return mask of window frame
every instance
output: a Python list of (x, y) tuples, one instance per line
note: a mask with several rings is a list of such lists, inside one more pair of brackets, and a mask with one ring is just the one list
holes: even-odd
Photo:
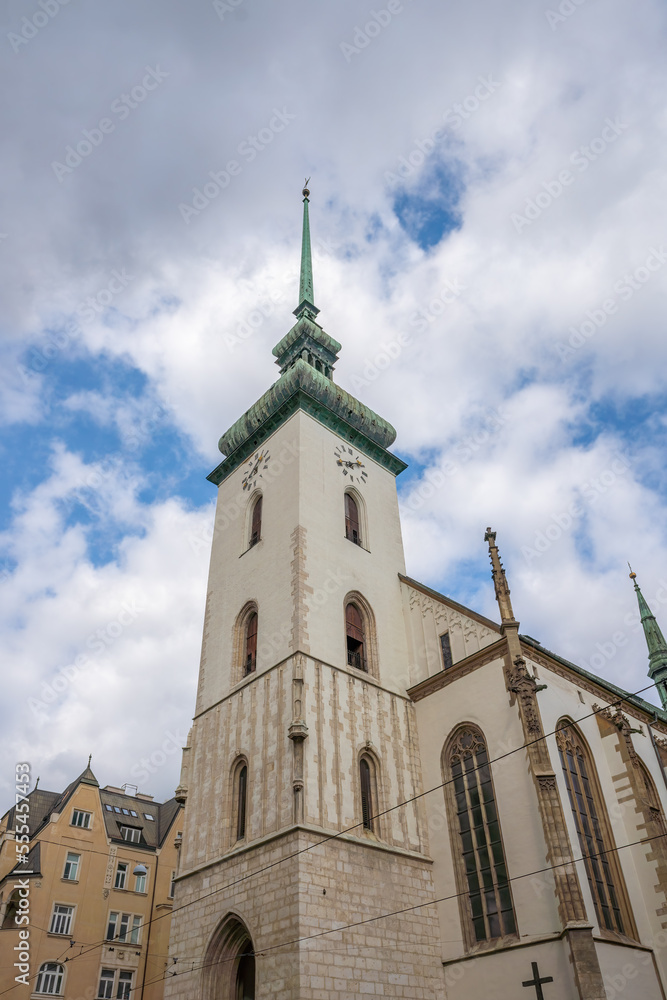
[[(98, 981), (98, 991), (96, 995), (97, 1000), (113, 1000), (115, 988), (116, 969), (101, 968)], [(105, 985), (104, 993), (102, 989), (103, 981)], [(105, 988), (110, 985), (110, 990)]]
[[(356, 675), (368, 675), (377, 680), (379, 676), (379, 659), (377, 633), (374, 613), (368, 601), (359, 591), (350, 591), (344, 598), (342, 606), (344, 649), (344, 662), (347, 668)], [(361, 616), (363, 625), (364, 647), (364, 654), (365, 668), (356, 667), (349, 662), (348, 655), (348, 631), (347, 608), (350, 604), (354, 605)]]
[[(109, 910), (107, 924), (105, 942), (115, 941), (120, 944), (131, 945), (141, 945), (141, 934), (143, 926), (141, 914), (123, 911)], [(113, 934), (109, 933), (113, 926)]]
[[(139, 874), (135, 875), (135, 884), (134, 891), (138, 893), (146, 893), (149, 879), (150, 869), (147, 869), (146, 874)], [(142, 887), (139, 888), (140, 883)]]
[[(63, 987), (65, 975), (65, 971), (63, 965), (58, 962), (48, 961), (41, 964), (38, 973), (35, 988), (35, 993), (39, 995), (48, 996), (64, 996)], [(55, 985), (57, 989), (51, 990), (47, 990), (43, 989), (44, 983), (42, 977), (46, 978), (48, 976), (56, 976)], [(50, 965), (54, 969), (47, 969)]]
[(380, 766), (377, 758), (366, 745), (358, 755), (357, 776), (358, 780), (359, 812), (361, 823), (357, 828), (358, 834), (364, 836), (371, 835), (377, 839), (381, 838), (381, 828), (380, 815), (382, 811), (380, 797)]
[[(502, 825), (489, 757), (487, 740), (480, 728), (472, 723), (463, 723), (456, 726), (445, 743), (442, 754), (442, 770), (451, 849), (458, 892), (457, 896), (464, 943), (467, 953), (495, 947), (499, 941), (512, 941), (520, 939), (517, 915), (502, 834)], [(483, 847), (477, 832), (479, 825), (473, 825), (476, 817), (481, 819), (484, 832)], [(493, 934), (492, 920), (495, 916), (500, 934)], [(459, 763), (463, 789), (454, 770)], [(505, 893), (509, 906), (502, 907), (501, 891)], [(485, 885), (484, 874), (489, 871), (492, 885)], [(485, 932), (485, 937), (478, 937), (480, 919)], [(492, 891), (495, 910), (489, 908), (489, 895)], [(473, 767), (465, 767), (464, 760), (472, 758)], [(474, 774), (474, 788), (468, 778)], [(460, 808), (464, 801), (466, 806), (465, 813)], [(483, 865), (488, 858), (489, 866)], [(504, 918), (508, 912), (511, 919)], [(480, 762), (480, 751), (484, 759)]]
[[(125, 824), (119, 824), (119, 828), (122, 839), (127, 843), (138, 844), (142, 843), (142, 829), (134, 826), (129, 826)], [(133, 836), (126, 836), (129, 832)]]
[[(54, 901), (51, 913), (51, 918), (49, 924), (49, 934), (54, 934), (60, 936), (70, 936), (72, 932), (76, 907), (72, 904), (58, 903)], [(61, 930), (54, 929), (62, 919), (66, 923), (65, 929)], [(56, 912), (59, 908), (63, 911), (68, 911), (67, 913), (61, 912)]]
[[(92, 821), (93, 813), (85, 810), (73, 809), (70, 825), (80, 829), (90, 830), (92, 827)], [(88, 820), (86, 822), (79, 823), (74, 820), (78, 816)]]
[(441, 657), (443, 666), (442, 667), (443, 670), (449, 670), (453, 665), (453, 659), (451, 645), (451, 636), (449, 630), (444, 631), (439, 637)]
[[(118, 861), (114, 878), (114, 884), (113, 888), (117, 890), (125, 890), (127, 887), (127, 876), (130, 862)], [(120, 875), (122, 875), (122, 884), (118, 884)]]
[[(81, 855), (74, 852), (67, 851), (66, 858), (62, 878), (64, 880), (74, 882), (79, 882), (79, 871), (81, 859)], [(75, 872), (73, 877), (67, 874), (68, 869), (68, 865), (72, 864), (69, 858), (74, 858), (77, 860), (73, 863)]]
[(263, 512), (263, 494), (258, 491), (250, 501), (249, 508), (249, 519), (248, 548), (252, 548), (262, 540)]
[[(107, 968), (103, 967), (100, 970), (98, 981), (98, 991), (96, 995), (96, 1000), (128, 1000), (131, 996), (133, 988), (135, 970), (115, 968)], [(126, 988), (121, 990), (121, 984), (125, 984)], [(104, 992), (102, 992), (103, 982), (105, 987)]]
[(249, 771), (247, 762), (244, 757), (235, 766), (234, 776), (235, 844), (247, 840), (248, 816), (248, 781)]

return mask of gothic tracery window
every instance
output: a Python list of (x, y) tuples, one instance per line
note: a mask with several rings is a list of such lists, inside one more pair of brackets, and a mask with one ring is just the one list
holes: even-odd
[(236, 778), (236, 840), (239, 841), (245, 838), (246, 832), (247, 797), (248, 770), (247, 766), (244, 762), (237, 771)]
[(603, 799), (599, 789), (593, 760), (583, 738), (574, 725), (565, 719), (558, 723), (556, 738), (560, 759), (598, 923), (601, 928), (632, 935), (630, 914), (623, 901), (624, 886)]
[(470, 946), (517, 933), (516, 922), (501, 837), (500, 824), (496, 806), (491, 772), (484, 737), (476, 727), (467, 725), (460, 728), (452, 737), (445, 752), (448, 803), (458, 835), (457, 868), (466, 905), (464, 909), (467, 919), (466, 937)]
[(377, 816), (378, 812), (377, 797), (377, 787), (375, 762), (365, 753), (360, 759), (359, 764), (360, 796), (361, 800), (362, 829), (377, 833)]

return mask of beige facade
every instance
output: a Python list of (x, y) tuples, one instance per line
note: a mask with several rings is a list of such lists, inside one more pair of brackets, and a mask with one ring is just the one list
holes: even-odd
[[(111, 786), (101, 789), (89, 768), (61, 794), (35, 789), (1, 818), (0, 830), (0, 992), (15, 998), (58, 996), (73, 1000), (142, 998), (154, 1000), (162, 999), (173, 898), (173, 879), (176, 869), (183, 806), (175, 800), (159, 804), (147, 795), (132, 795)], [(21, 854), (25, 840), (30, 853)]]

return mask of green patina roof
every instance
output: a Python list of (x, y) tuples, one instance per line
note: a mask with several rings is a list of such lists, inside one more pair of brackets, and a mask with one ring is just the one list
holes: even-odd
[(636, 575), (631, 571), (630, 575), (633, 580), (640, 613), (640, 618), (649, 652), (649, 664), (648, 675), (655, 681), (663, 706), (667, 709), (667, 644), (657, 621), (646, 601), (636, 581)]
[(273, 349), (272, 353), (278, 360), (277, 364), (283, 364), (292, 349), (298, 346), (300, 341), (306, 342), (309, 338), (322, 346), (327, 352), (333, 356), (333, 361), (337, 360), (336, 356), (341, 349), (341, 344), (328, 335), (319, 324), (309, 317), (301, 317), (285, 336)]
[(228, 457), (249, 439), (254, 437), (264, 423), (270, 419), (297, 390), (301, 390), (329, 411), (339, 421), (365, 436), (369, 441), (383, 449), (395, 441), (396, 433), (391, 425), (373, 411), (333, 382), (304, 360), (298, 359), (258, 401), (219, 439), (219, 450)]

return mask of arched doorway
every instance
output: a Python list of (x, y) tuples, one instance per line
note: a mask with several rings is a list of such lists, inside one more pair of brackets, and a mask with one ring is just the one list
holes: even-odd
[(202, 1000), (254, 1000), (256, 985), (256, 965), (252, 940), (246, 927), (236, 915), (228, 914), (218, 926), (208, 946), (202, 972)]

